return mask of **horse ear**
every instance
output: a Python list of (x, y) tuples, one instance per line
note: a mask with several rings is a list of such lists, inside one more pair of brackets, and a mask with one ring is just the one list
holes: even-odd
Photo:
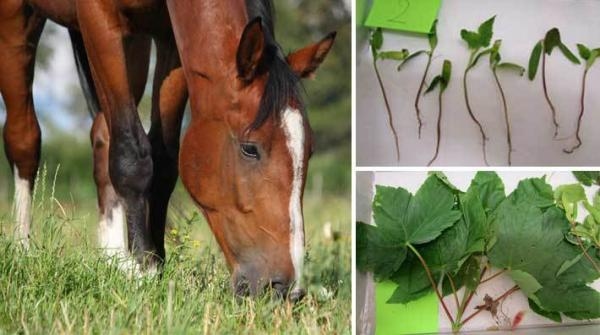
[(262, 25), (262, 21), (260, 17), (257, 17), (247, 24), (243, 32), (238, 48), (236, 58), (238, 72), (238, 76), (245, 82), (249, 82), (253, 80), (262, 59), (265, 48), (265, 38)]
[(321, 41), (298, 50), (292, 53), (287, 56), (287, 61), (293, 71), (301, 78), (313, 77), (316, 70), (325, 58), (333, 45), (336, 36), (336, 32), (332, 32), (323, 39)]

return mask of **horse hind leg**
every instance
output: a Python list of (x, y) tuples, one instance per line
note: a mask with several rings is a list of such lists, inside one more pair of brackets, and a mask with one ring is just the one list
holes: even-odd
[(17, 223), (16, 236), (26, 248), (28, 245), (32, 215), (31, 210), (31, 198), (39, 163), (41, 134), (34, 108), (31, 88), (33, 80), (35, 56), (37, 46), (45, 21), (20, 1), (9, 1), (0, 4), (0, 91), (5, 103), (7, 115), (3, 135), (5, 152), (14, 175), (15, 183), (14, 214)]

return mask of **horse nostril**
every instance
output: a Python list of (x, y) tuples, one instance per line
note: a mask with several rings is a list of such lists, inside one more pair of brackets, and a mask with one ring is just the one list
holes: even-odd
[(292, 290), (289, 295), (289, 298), (292, 303), (296, 303), (303, 299), (306, 294), (306, 292), (304, 289), (300, 288), (296, 288)]
[(242, 278), (236, 282), (234, 290), (235, 290), (235, 295), (241, 297), (248, 296), (250, 293), (250, 286), (248, 282), (245, 278)]

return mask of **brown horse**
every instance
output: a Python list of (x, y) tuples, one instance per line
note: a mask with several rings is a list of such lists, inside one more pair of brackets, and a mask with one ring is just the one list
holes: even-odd
[[(82, 83), (96, 116), (91, 134), (95, 160), (94, 173), (98, 191), (101, 220), (101, 246), (118, 250), (124, 248), (120, 223), (125, 216), (129, 250), (135, 257), (135, 267), (141, 270), (153, 270), (165, 260), (164, 234), (167, 205), (179, 172), (185, 186), (206, 217), (232, 271), (232, 283), (236, 294), (257, 294), (267, 286), (295, 300), (304, 294), (300, 287), (304, 250), (302, 199), (308, 161), (312, 151), (311, 131), (298, 90), (300, 78), (310, 77), (324, 59), (333, 44), (334, 34), (285, 57), (275, 40), (271, 1), (264, 0), (1, 0), (0, 5), (0, 87), (7, 109), (7, 119), (4, 132), (6, 154), (13, 169), (16, 185), (16, 213), (21, 239), (26, 240), (29, 233), (31, 192), (39, 161), (40, 132), (33, 106), (31, 88), (36, 48), (46, 17), (69, 28)], [(152, 126), (147, 136), (136, 112), (146, 79), (151, 39), (157, 45), (157, 56), (152, 99)], [(191, 122), (179, 150), (181, 120), (188, 93), (192, 109)]]

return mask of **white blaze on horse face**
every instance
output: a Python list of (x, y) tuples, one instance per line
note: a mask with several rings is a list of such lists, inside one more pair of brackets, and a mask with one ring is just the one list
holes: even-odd
[(102, 248), (107, 256), (117, 256), (122, 257), (127, 254), (124, 234), (125, 220), (125, 213), (122, 204), (118, 203), (115, 207), (105, 208), (105, 212), (101, 214), (101, 217), (98, 230), (99, 242), (100, 247)]
[(20, 178), (18, 169), (15, 164), (14, 169), (15, 192), (14, 195), (14, 216), (17, 222), (18, 238), (25, 247), (27, 247), (30, 230), (31, 216), (31, 186), (28, 180)]
[(303, 116), (299, 110), (289, 107), (282, 113), (282, 126), (286, 136), (288, 149), (292, 159), (293, 175), (292, 190), (290, 196), (289, 206), (290, 226), (290, 252), (295, 274), (295, 283), (296, 287), (300, 287), (300, 282), (302, 274), (302, 268), (304, 261), (304, 230), (301, 203), (302, 188), (304, 161), (304, 133)]

